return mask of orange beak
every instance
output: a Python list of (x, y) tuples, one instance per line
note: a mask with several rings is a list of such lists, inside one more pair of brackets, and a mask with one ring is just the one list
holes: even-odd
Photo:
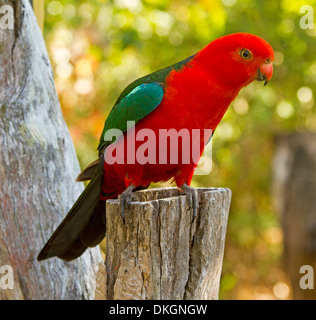
[(263, 81), (264, 81), (264, 85), (265, 85), (271, 80), (273, 72), (273, 66), (272, 62), (268, 62), (270, 63), (265, 63), (261, 64), (258, 70), (256, 80)]

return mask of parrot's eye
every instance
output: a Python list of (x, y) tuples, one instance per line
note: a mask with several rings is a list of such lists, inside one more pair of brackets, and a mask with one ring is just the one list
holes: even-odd
[(244, 59), (247, 60), (251, 58), (251, 53), (250, 51), (246, 49), (242, 49), (240, 52), (240, 56)]

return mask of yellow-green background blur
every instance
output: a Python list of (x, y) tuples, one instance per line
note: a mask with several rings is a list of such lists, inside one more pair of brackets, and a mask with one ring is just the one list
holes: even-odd
[(300, 26), (300, 20), (303, 14), (299, 12), (302, 5), (312, 5), (316, 13), (316, 0), (277, 0), (195, 0), (96, 0), (82, 1), (64, 0), (60, 1), (45, 1), (44, 36), (54, 71), (56, 87), (65, 119), (69, 128), (82, 168), (96, 158), (96, 149), (105, 119), (119, 94), (129, 83), (141, 76), (179, 61), (193, 54), (217, 37), (234, 32), (248, 32), (261, 36), (271, 44), (275, 51), (274, 77), (267, 87), (263, 87), (262, 82), (255, 82), (242, 91), (230, 108), (216, 131), (213, 141), (213, 168), (210, 175), (194, 177), (193, 186), (230, 187), (233, 196), (230, 214), (220, 292), (220, 299), (291, 299), (291, 287), (282, 265), (282, 244), (283, 234), (272, 205), (271, 188), (272, 173), (271, 168), (274, 151), (273, 137), (277, 134), (296, 131), (316, 130), (316, 116), (314, 103), (316, 79), (316, 26), (311, 30), (303, 30)]

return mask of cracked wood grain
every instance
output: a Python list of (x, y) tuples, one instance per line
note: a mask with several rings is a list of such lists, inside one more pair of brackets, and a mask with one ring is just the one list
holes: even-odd
[(105, 271), (106, 276), (104, 287), (107, 299), (145, 300), (176, 299), (180, 300), (209, 299), (217, 299), (223, 258), (227, 222), (231, 198), (231, 190), (222, 188), (212, 188), (198, 189), (200, 200), (200, 209), (196, 220), (191, 224), (192, 215), (191, 204), (187, 197), (179, 194), (178, 188), (166, 188), (162, 189), (149, 189), (133, 193), (133, 202), (127, 210), (124, 224), (121, 217), (119, 200), (107, 200), (106, 213), (107, 229)]

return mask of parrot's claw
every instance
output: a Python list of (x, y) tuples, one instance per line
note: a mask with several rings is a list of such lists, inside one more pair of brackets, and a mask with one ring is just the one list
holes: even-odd
[(126, 206), (130, 204), (132, 200), (132, 194), (134, 187), (134, 185), (130, 185), (125, 190), (120, 196), (120, 202), (122, 214), (122, 218), (125, 225), (125, 210)]
[(191, 187), (184, 183), (180, 188), (181, 191), (185, 194), (190, 196), (190, 194), (192, 198), (193, 216), (191, 223), (193, 223), (197, 215), (197, 213), (199, 205), (199, 199), (198, 192), (195, 187)]

